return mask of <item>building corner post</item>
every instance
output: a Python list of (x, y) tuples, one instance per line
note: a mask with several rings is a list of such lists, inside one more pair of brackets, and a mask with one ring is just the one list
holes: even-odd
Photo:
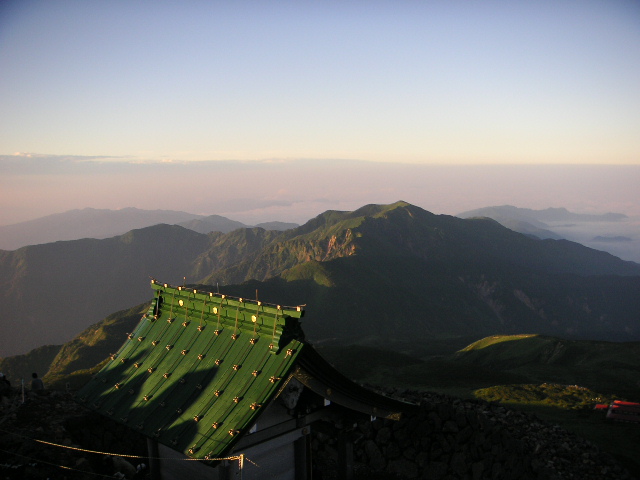
[(151, 480), (162, 480), (161, 472), (159, 456), (159, 450), (157, 442), (153, 439), (147, 438), (147, 448), (149, 460), (150, 476)]

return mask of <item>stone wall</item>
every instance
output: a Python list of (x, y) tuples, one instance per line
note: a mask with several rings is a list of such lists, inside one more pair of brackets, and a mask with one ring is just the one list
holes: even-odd
[[(628, 479), (632, 478), (609, 455), (601, 452), (592, 444), (558, 427), (544, 422), (532, 415), (481, 401), (467, 401), (436, 394), (403, 392), (402, 397), (420, 404), (419, 411), (396, 422), (384, 419), (359, 422), (346, 430), (353, 444), (354, 478), (380, 479), (385, 478), (414, 479), (466, 479), (470, 480), (493, 479)], [(337, 478), (340, 452), (338, 426), (325, 424), (313, 430), (311, 442), (316, 471), (324, 478)]]

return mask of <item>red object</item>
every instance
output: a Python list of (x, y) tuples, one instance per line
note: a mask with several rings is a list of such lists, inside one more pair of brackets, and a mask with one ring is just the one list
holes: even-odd
[(640, 407), (640, 403), (630, 402), (618, 400), (614, 400), (613, 404), (620, 405), (631, 406)]
[(615, 401), (610, 406), (606, 416), (607, 419), (629, 422), (636, 423), (640, 423), (640, 404), (632, 402)]

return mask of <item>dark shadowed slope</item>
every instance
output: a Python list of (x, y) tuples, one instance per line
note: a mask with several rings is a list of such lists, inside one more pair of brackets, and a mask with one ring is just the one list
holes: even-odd
[(150, 275), (155, 274), (175, 283), (181, 283), (183, 275), (189, 275), (189, 268), (195, 258), (211, 244), (210, 237), (176, 226), (160, 225), (130, 232), (125, 235), (103, 240), (88, 239), (25, 247), (11, 252), (0, 252), (1, 277), (0, 310), (3, 320), (0, 326), (0, 355), (5, 356), (21, 352), (45, 344), (60, 344), (109, 313), (144, 301), (148, 297), (147, 286)]
[(152, 275), (174, 284), (182, 284), (185, 276), (190, 282), (216, 269), (224, 268), (260, 248), (279, 233), (256, 229), (241, 229), (228, 234), (214, 233), (203, 235), (175, 225), (157, 225), (133, 231), (121, 236), (101, 240), (87, 239), (24, 247), (15, 251), (0, 251), (0, 315), (3, 320), (0, 324), (0, 356), (14, 355), (45, 344), (61, 344), (91, 324), (114, 311), (145, 301), (148, 296), (148, 280)]
[[(149, 275), (172, 284), (203, 283), (215, 288), (243, 291), (238, 296), (268, 295), (294, 303), (314, 305), (307, 331), (314, 339), (363, 337), (448, 336), (530, 332), (579, 337), (612, 339), (639, 336), (640, 300), (640, 265), (568, 241), (536, 240), (512, 231), (489, 219), (466, 220), (444, 215), (436, 215), (401, 201), (391, 205), (369, 205), (352, 212), (328, 211), (300, 227), (280, 233), (256, 228), (204, 235), (176, 226), (161, 225), (133, 231), (113, 239), (60, 242), (0, 253), (0, 314), (7, 320), (1, 324), (0, 356), (21, 353), (42, 344), (60, 344), (110, 312), (145, 301)], [(260, 281), (241, 285), (252, 278)]]

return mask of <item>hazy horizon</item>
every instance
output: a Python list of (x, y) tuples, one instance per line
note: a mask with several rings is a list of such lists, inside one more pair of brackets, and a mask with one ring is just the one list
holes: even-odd
[(637, 188), (640, 183), (640, 166), (556, 165), (421, 165), (339, 160), (277, 160), (246, 162), (150, 162), (140, 163), (68, 156), (0, 156), (0, 174), (2, 179), (0, 225), (8, 225), (74, 209), (91, 208), (116, 209), (131, 207), (146, 209), (180, 210), (203, 215), (217, 214), (249, 224), (275, 220), (302, 223), (327, 210), (352, 210), (369, 203), (392, 203), (401, 199), (437, 214), (455, 214), (485, 206), (506, 205), (536, 209), (563, 207), (577, 213), (623, 213), (629, 216), (640, 216)]
[(256, 2), (192, 1), (88, 2), (77, 0), (26, 1), (0, 1), (0, 207), (1, 226), (78, 208), (159, 208), (221, 215), (250, 224), (269, 219), (301, 223), (328, 209), (351, 210), (366, 204), (404, 200), (436, 213), (454, 214), (479, 207), (508, 204), (526, 208), (564, 207), (579, 213), (617, 212), (640, 216), (637, 188), (640, 179), (640, 4), (623, 0), (571, 2), (465, 2), (438, 0), (430, 2), (396, 1)]

